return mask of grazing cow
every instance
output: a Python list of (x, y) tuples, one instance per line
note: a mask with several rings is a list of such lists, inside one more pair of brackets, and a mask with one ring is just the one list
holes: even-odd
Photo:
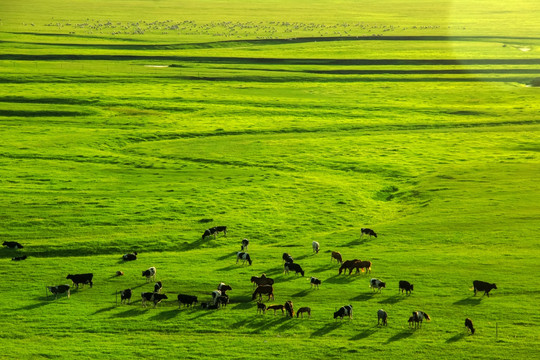
[(332, 250), (331, 257), (331, 263), (333, 259), (336, 259), (337, 262), (341, 264), (343, 263), (342, 256), (339, 252), (333, 251)]
[(146, 277), (147, 282), (154, 281), (155, 281), (156, 275), (157, 272), (155, 267), (150, 267), (150, 268), (144, 271), (142, 271), (142, 276), (145, 277)]
[(218, 307), (226, 307), (226, 306), (229, 302), (229, 296), (225, 295), (222, 295), (218, 297), (216, 301), (216, 305), (218, 305)]
[(73, 275), (69, 274), (66, 278), (67, 279), (71, 279), (73, 283), (74, 286), (79, 287), (79, 284), (82, 284), (84, 288), (84, 284), (90, 284), (91, 289), (93, 285), (92, 278), (93, 280), (93, 275), (92, 273), (88, 273), (86, 274), (79, 274)]
[(271, 305), (267, 307), (267, 310), (274, 310), (274, 317), (277, 310), (281, 310), (282, 312), (282, 316), (284, 313), (284, 305), (280, 304), (275, 304), (277, 305)]
[(162, 283), (163, 282), (159, 281), (155, 283), (154, 288), (154, 293), (161, 293), (162, 287)]
[(344, 261), (339, 269), (339, 271), (338, 275), (342, 275), (340, 274), (345, 270), (349, 270), (349, 276), (352, 272), (352, 270), (356, 268), (358, 273), (358, 269), (355, 264), (361, 260), (355, 259), (354, 260), (350, 260)]
[(217, 309), (219, 308), (218, 304), (202, 303), (201, 304), (201, 308), (205, 309), (209, 309), (209, 310), (213, 309)]
[(266, 305), (263, 303), (259, 301), (258, 303), (257, 301), (257, 313), (260, 313), (265, 314), (265, 313), (267, 309)]
[(431, 319), (428, 314), (422, 311), (414, 311), (408, 321), (410, 326), (412, 325), (416, 328), (417, 328), (421, 327), (422, 323), (423, 320), (426, 319), (426, 321), (430, 321)]
[(370, 236), (370, 239), (372, 235), (373, 236), (376, 238), (377, 238), (377, 235), (374, 230), (367, 228), (361, 228), (361, 238), (365, 234)]
[(473, 326), (472, 320), (470, 318), (466, 318), (465, 322), (465, 326), (471, 333), (472, 336), (475, 332), (475, 330)]
[(251, 282), (255, 285), (253, 286), (266, 285), (272, 285), (274, 284), (274, 280), (271, 278), (266, 277), (265, 273), (260, 276), (262, 277), (252, 276), (251, 278)]
[(285, 263), (284, 268), (284, 273), (288, 273), (287, 274), (292, 270), (295, 271), (295, 275), (296, 274), (300, 273), (303, 277), (304, 275), (304, 271), (299, 264), (295, 263), (291, 263), (287, 262), (289, 263)]
[(489, 292), (493, 289), (497, 289), (497, 285), (493, 283), (493, 284), (482, 281), (476, 280), (474, 281), (473, 282), (474, 292), (474, 296), (476, 296), (477, 292), (478, 291), (484, 291), (484, 295), (487, 295), (489, 298)]
[(285, 263), (293, 263), (294, 261), (291, 255), (287, 253), (283, 253), (282, 258), (283, 259)]
[(118, 276), (123, 276), (124, 274), (124, 272), (122, 271), (116, 271), (115, 275)]
[(214, 236), (214, 240), (215, 239), (218, 233), (223, 232), (225, 237), (226, 237), (227, 227), (225, 226), (217, 226), (208, 229), (204, 231), (204, 232), (202, 236), (203, 241), (206, 237), (213, 236)]
[(286, 303), (284, 305), (285, 311), (288, 316), (292, 318), (294, 316), (294, 312), (293, 305), (292, 301), (288, 300), (290, 301), (286, 301)]
[(184, 294), (179, 294), (177, 297), (179, 305), (179, 307), (183, 304), (186, 306), (192, 306), (195, 302), (195, 304), (199, 302), (198, 301), (197, 296), (188, 295)]
[(55, 299), (57, 299), (58, 295), (59, 294), (67, 292), (67, 297), (70, 298), (70, 286), (68, 285), (60, 285), (56, 286), (47, 286), (47, 288), (51, 293), (55, 295)]
[(312, 244), (313, 252), (314, 252), (318, 254), (320, 247), (319, 243), (317, 241), (313, 241)]
[(399, 282), (399, 290), (402, 294), (405, 290), (406, 295), (411, 295), (409, 294), (413, 291), (414, 285), (409, 283), (410, 282), (402, 280), (400, 281)]
[(165, 299), (168, 299), (167, 295), (149, 292), (143, 292), (142, 294), (141, 292), (142, 302), (142, 306), (146, 308), (146, 302), (153, 302), (154, 304), (154, 308), (156, 307), (158, 303)]
[(385, 288), (385, 282), (383, 282), (379, 279), (372, 278), (370, 281), (370, 286), (374, 291), (377, 290), (380, 292), (381, 292), (382, 288)]
[(362, 272), (371, 273), (371, 268), (372, 264), (371, 261), (366, 260), (364, 261), (361, 260), (354, 264), (357, 270), (356, 273), (358, 273), (360, 269)]
[(7, 247), (11, 249), (22, 249), (23, 247), (20, 243), (12, 241), (4, 241), (2, 245)]
[(18, 257), (14, 257), (10, 260), (15, 261), (21, 261), (27, 259), (27, 256), (25, 255)]
[(334, 312), (334, 319), (337, 319), (337, 317), (340, 317), (342, 321), (344, 316), (348, 316), (350, 320), (351, 318), (352, 320), (352, 305), (347, 305), (342, 307), (336, 312)]
[(246, 261), (248, 261), (249, 265), (252, 265), (252, 261), (249, 254), (245, 252), (238, 252), (237, 255), (237, 260), (236, 262), (237, 264), (240, 259), (244, 261), (243, 262), (242, 264), (245, 264)]
[(249, 240), (247, 239), (243, 239), (241, 243), (241, 251), (246, 252), (248, 250)]
[(383, 309), (379, 309), (377, 313), (378, 317), (378, 326), (382, 320), (382, 326), (387, 326), (387, 320), (388, 314)]
[(137, 259), (137, 252), (133, 252), (133, 253), (124, 254), (122, 257), (123, 260), (126, 261), (133, 261)]
[(223, 282), (219, 284), (217, 288), (221, 293), (221, 295), (227, 295), (226, 292), (233, 289), (232, 288), (230, 285), (227, 285)]
[(218, 299), (222, 294), (220, 290), (214, 290), (211, 295), (212, 295), (212, 301), (213, 305), (217, 305)]
[(318, 289), (320, 284), (321, 284), (321, 280), (314, 277), (311, 277), (310, 280), (311, 287), (314, 287)]
[(255, 300), (256, 297), (259, 296), (259, 300), (262, 300), (262, 295), (268, 295), (268, 299), (269, 301), (271, 297), (274, 301), (273, 285), (261, 285), (256, 288), (252, 296), (252, 300)]
[(129, 304), (132, 296), (132, 290), (130, 289), (126, 289), (121, 292), (121, 303), (125, 304), (127, 300), (128, 305)]
[(297, 319), (299, 315), (302, 315), (302, 319), (305, 312), (306, 314), (307, 312), (309, 319), (311, 315), (311, 311), (310, 307), (301, 307), (297, 312)]

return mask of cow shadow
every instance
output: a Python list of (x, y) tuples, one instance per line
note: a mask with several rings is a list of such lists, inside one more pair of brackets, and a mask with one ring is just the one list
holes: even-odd
[(463, 339), (465, 337), (465, 333), (459, 333), (446, 340), (446, 343), (453, 343)]
[(343, 326), (343, 321), (334, 321), (334, 322), (326, 324), (321, 328), (317, 330), (311, 334), (311, 337), (320, 337), (326, 335), (331, 332)]
[(45, 297), (41, 297), (37, 299), (40, 301), (40, 302), (28, 305), (17, 309), (17, 310), (21, 310), (24, 311), (36, 309), (44, 306), (49, 304), (53, 301), (58, 300), (56, 299), (55, 298), (53, 294), (52, 297), (50, 295), (48, 299)]
[(475, 306), (480, 304), (482, 300), (482, 297), (477, 298), (475, 297), (467, 297), (467, 298), (460, 300), (457, 301), (452, 304), (457, 305), (461, 305), (468, 306), (472, 305)]
[(218, 258), (216, 259), (220, 261), (221, 261), (232, 258), (236, 259), (236, 255), (238, 253), (235, 251), (232, 252), (224, 255)]
[(192, 320), (198, 319), (209, 315), (210, 315), (214, 313), (214, 311), (219, 311), (216, 309), (201, 309), (196, 316), (195, 316), (189, 319)]
[(350, 340), (358, 340), (366, 338), (370, 336), (376, 332), (377, 331), (376, 328), (370, 328), (366, 329), (362, 332), (356, 335), (349, 339)]
[(388, 344), (389, 343), (404, 339), (405, 339), (413, 335), (414, 332), (409, 330), (405, 330), (389, 338), (386, 343)]
[[(248, 309), (254, 307), (254, 304), (251, 299), (251, 296), (243, 296), (241, 297), (235, 297), (235, 306), (231, 308), (234, 310), (239, 309), (245, 310), (246, 309)], [(236, 304), (236, 301), (237, 302), (239, 303)]]
[(292, 295), (292, 297), (303, 297), (309, 294), (312, 290), (311, 287), (310, 289), (306, 289), (301, 291), (297, 293)]
[(179, 314), (179, 312), (178, 308), (175, 308), (175, 309), (164, 311), (162, 311), (151, 317), (150, 320), (157, 320), (161, 321), (165, 320), (169, 320), (175, 317)]
[(324, 280), (324, 282), (326, 282), (338, 284), (346, 284), (354, 281), (356, 278), (352, 276), (346, 275), (336, 275), (334, 276)]
[(115, 305), (113, 305), (106, 308), (103, 308), (95, 311), (92, 315), (96, 315), (101, 313), (110, 311), (118, 307)]
[(117, 313), (110, 316), (112, 317), (126, 318), (130, 317), (139, 316), (145, 314), (149, 309), (142, 308), (136, 307), (138, 308), (132, 308), (128, 310)]
[(399, 295), (395, 295), (390, 297), (379, 301), (380, 304), (395, 304), (403, 300), (404, 298), (404, 297)]
[(350, 299), (352, 301), (367, 301), (371, 299), (379, 293), (371, 292), (369, 293), (364, 293), (359, 295), (355, 297)]
[(218, 271), (230, 271), (238, 268), (242, 268), (242, 264), (240, 263), (238, 264), (233, 264), (223, 268), (219, 269), (216, 270)]

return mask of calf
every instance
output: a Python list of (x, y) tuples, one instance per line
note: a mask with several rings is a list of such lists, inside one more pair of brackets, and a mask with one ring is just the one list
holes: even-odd
[(402, 294), (405, 290), (406, 295), (410, 295), (410, 294), (413, 290), (414, 286), (407, 281), (402, 281), (399, 281), (399, 290)]
[(283, 253), (282, 258), (283, 259), (285, 263), (292, 263), (294, 262), (293, 258), (290, 254), (286, 253)]
[(489, 298), (489, 292), (493, 289), (497, 289), (497, 285), (493, 283), (493, 284), (482, 281), (474, 280), (476, 281), (473, 281), (474, 292), (474, 296), (476, 296), (478, 290), (479, 291), (484, 291), (484, 295), (487, 295)]
[(122, 257), (123, 260), (126, 261), (132, 261), (137, 259), (137, 252), (133, 252), (133, 253), (124, 254)]
[(67, 279), (71, 279), (73, 283), (74, 286), (79, 287), (79, 284), (89, 284), (92, 289), (93, 284), (92, 279), (93, 279), (93, 275), (92, 273), (88, 273), (86, 274), (77, 274), (73, 275), (69, 274), (66, 278)]
[(265, 304), (261, 302), (257, 302), (257, 313), (260, 313), (265, 314), (267, 308)]
[(127, 300), (128, 305), (129, 304), (132, 296), (132, 290), (130, 289), (126, 289), (121, 292), (121, 303), (125, 304)]
[(155, 283), (154, 288), (154, 293), (161, 293), (162, 287), (162, 283), (163, 282), (159, 281)]
[(7, 247), (11, 249), (22, 249), (23, 247), (20, 243), (12, 241), (4, 241), (2, 245)]
[(301, 307), (297, 312), (297, 319), (299, 315), (302, 315), (302, 319), (305, 312), (306, 314), (307, 312), (309, 319), (311, 315), (311, 311), (310, 307)]
[(278, 304), (274, 305), (271, 305), (267, 307), (267, 310), (274, 310), (274, 316), (277, 310), (281, 310), (282, 312), (282, 316), (284, 313), (284, 305)]
[(222, 295), (217, 298), (216, 305), (218, 305), (218, 307), (226, 307), (226, 306), (229, 302), (229, 296), (225, 295)]
[(288, 301), (284, 304), (285, 312), (286, 312), (288, 316), (292, 318), (294, 315), (293, 305), (292, 301)]
[(334, 259), (336, 259), (337, 262), (341, 264), (343, 263), (342, 256), (339, 252), (333, 251), (332, 250), (331, 257), (331, 262)]
[(154, 281), (155, 281), (157, 271), (155, 267), (150, 267), (150, 268), (144, 271), (142, 271), (142, 276), (145, 277), (146, 277), (147, 282)]
[(319, 243), (317, 241), (313, 241), (312, 244), (313, 252), (314, 252), (318, 254), (320, 247)]
[(377, 313), (378, 317), (378, 326), (382, 320), (382, 326), (387, 326), (387, 319), (388, 315), (383, 309), (379, 309)]
[(465, 326), (471, 333), (472, 336), (475, 332), (475, 330), (473, 326), (472, 320), (470, 318), (466, 318), (465, 322)]
[(296, 274), (300, 273), (303, 277), (304, 276), (304, 272), (299, 264), (287, 262), (284, 266), (284, 273), (289, 273), (290, 269), (291, 270), (295, 271), (295, 275)]
[(376, 238), (377, 238), (377, 235), (374, 230), (367, 228), (361, 228), (361, 236), (363, 237), (364, 233), (365, 234), (370, 236), (370, 239), (372, 235), (373, 236)]
[(314, 287), (318, 289), (320, 284), (321, 284), (321, 280), (314, 277), (311, 277), (310, 281), (311, 287)]
[(60, 294), (67, 292), (67, 297), (70, 298), (70, 286), (68, 285), (59, 285), (57, 286), (47, 286), (47, 288), (51, 293), (55, 295), (55, 299), (57, 299), (59, 293)]
[(15, 261), (21, 261), (27, 259), (27, 256), (25, 255), (18, 257), (14, 257), (10, 260)]
[(385, 282), (383, 282), (379, 279), (372, 278), (370, 281), (370, 286), (374, 291), (377, 290), (380, 292), (381, 292), (382, 288), (385, 288)]
[(337, 319), (337, 317), (340, 317), (342, 321), (343, 319), (343, 317), (348, 315), (349, 319), (352, 319), (352, 305), (349, 304), (340, 308), (337, 312), (334, 312), (334, 319)]
[(245, 264), (246, 261), (248, 261), (249, 265), (252, 265), (252, 261), (249, 254), (245, 252), (238, 252), (237, 255), (237, 259), (236, 263), (238, 263), (239, 260), (243, 260), (243, 263), (241, 264)]
[(154, 304), (154, 308), (156, 307), (158, 303), (165, 299), (168, 299), (167, 295), (149, 292), (143, 292), (142, 294), (141, 292), (142, 302), (142, 306), (146, 308), (146, 302), (153, 302)]
[(247, 239), (243, 239), (241, 243), (241, 251), (246, 252), (248, 250), (249, 240)]
[(198, 301), (197, 296), (187, 295), (183, 294), (179, 294), (177, 297), (179, 305), (179, 307), (183, 304), (186, 306), (191, 306), (194, 304), (198, 303)]

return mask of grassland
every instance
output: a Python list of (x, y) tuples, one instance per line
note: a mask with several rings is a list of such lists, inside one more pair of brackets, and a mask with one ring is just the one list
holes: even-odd
[[(540, 73), (539, 3), (521, 0), (499, 5), (492, 1), (362, 1), (171, 1), (23, 1), (0, 4), (0, 233), (3, 241), (20, 241), (26, 247), (19, 251), (0, 249), (1, 358), (239, 358), (405, 358), (535, 358), (540, 340), (538, 305), (540, 299), (539, 264), (539, 88), (529, 86)], [(273, 314), (257, 315), (249, 277), (263, 273), (275, 279), (276, 304), (292, 300), (296, 307), (311, 306), (311, 319), (289, 319)], [(116, 304), (115, 291), (131, 287), (136, 294), (152, 289), (139, 274), (154, 265), (170, 299), (156, 309)], [(204, 301), (222, 280), (232, 286), (230, 306), (218, 311), (178, 308), (174, 300), (178, 293), (194, 294)], [(94, 272), (95, 285), (54, 301), (44, 286), (66, 283), (66, 274)], [(330, 262), (330, 250), (340, 251), (346, 259), (359, 258), (373, 261), (372, 275), (337, 276), (337, 265)], [(281, 253), (289, 251), (310, 275), (323, 280), (320, 290), (311, 289), (307, 279), (283, 274)], [(417, 331), (409, 329), (406, 321), (413, 310), (424, 310), (434, 319)], [(491, 297), (474, 297), (470, 290), (475, 279), (497, 283)], [(234, 263), (242, 238), (250, 238), (251, 267)], [(334, 322), (332, 312), (345, 304), (354, 304), (354, 320)], [(214, 225), (228, 225), (228, 236), (201, 240), (203, 230)], [(368, 287), (370, 276), (387, 281), (388, 288), (374, 295)], [(398, 294), (397, 283), (404, 278), (416, 285), (411, 297)], [(383, 307), (389, 314), (389, 327), (376, 327), (376, 311)], [(371, 227), (379, 233), (378, 239), (360, 238), (359, 227)], [(465, 317), (473, 318), (478, 333), (468, 336), (463, 327)], [(141, 254), (136, 262), (121, 263), (121, 255), (134, 250)], [(311, 241), (321, 243), (321, 254), (312, 254)], [(30, 256), (25, 262), (10, 261), (18, 253)], [(124, 277), (113, 277), (117, 269), (126, 272)]]

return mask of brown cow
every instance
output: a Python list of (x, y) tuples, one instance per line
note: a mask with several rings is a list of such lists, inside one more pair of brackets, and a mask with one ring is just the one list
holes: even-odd
[(332, 250), (331, 257), (331, 262), (334, 259), (341, 264), (343, 263), (342, 256), (339, 252), (333, 251)]
[(274, 299), (273, 289), (273, 285), (261, 285), (256, 288), (252, 296), (252, 300), (255, 300), (256, 297), (259, 296), (259, 300), (262, 300), (262, 296), (263, 294), (268, 295), (268, 300), (270, 300), (270, 298)]

